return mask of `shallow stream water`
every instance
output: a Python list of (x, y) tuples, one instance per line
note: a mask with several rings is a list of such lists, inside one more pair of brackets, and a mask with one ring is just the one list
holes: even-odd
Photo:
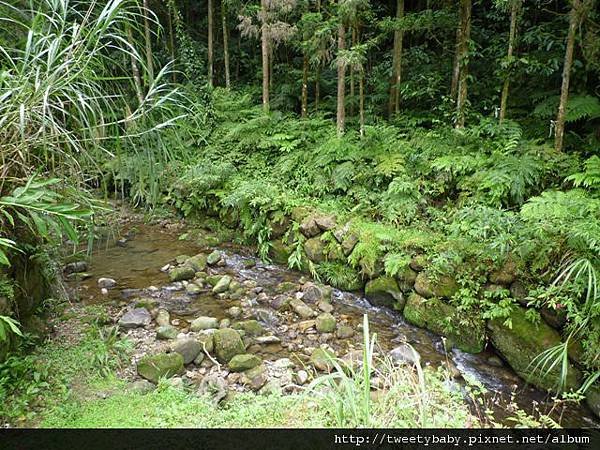
[[(159, 270), (166, 264), (173, 263), (176, 257), (183, 254), (192, 255), (213, 250), (178, 238), (181, 231), (167, 229), (158, 225), (134, 224), (135, 234), (124, 244), (118, 245), (115, 239), (98, 242), (95, 246), (89, 269), (93, 277), (71, 285), (85, 303), (100, 303), (109, 302), (125, 304), (128, 298), (150, 296), (158, 300), (160, 306), (168, 310), (173, 318), (190, 319), (200, 316), (209, 316), (224, 319), (228, 308), (240, 305), (240, 300), (220, 300), (207, 289), (196, 295), (188, 295), (179, 283), (170, 283), (168, 275)], [(361, 347), (361, 328), (364, 314), (368, 315), (371, 333), (377, 333), (377, 341), (383, 353), (406, 341), (420, 353), (423, 365), (452, 367), (457, 374), (458, 385), (465, 386), (464, 378), (476, 379), (489, 391), (486, 395), (488, 405), (494, 412), (495, 420), (510, 426), (511, 403), (515, 403), (526, 412), (532, 413), (536, 410), (544, 413), (551, 410), (552, 402), (544, 392), (528, 386), (506, 365), (498, 367), (498, 359), (491, 350), (474, 355), (455, 350), (446, 353), (440, 337), (406, 323), (400, 314), (384, 308), (373, 307), (359, 294), (334, 290), (332, 297), (336, 318), (357, 330), (353, 337), (341, 340), (333, 339), (328, 342), (340, 355)], [(267, 296), (276, 295), (285, 281), (299, 285), (307, 279), (303, 274), (275, 265), (265, 264), (252, 256), (250, 249), (232, 244), (225, 244), (218, 247), (223, 252), (226, 264), (214, 269), (214, 273), (227, 273), (239, 281), (254, 280)], [(291, 359), (303, 342), (297, 333), (289, 332), (291, 322), (296, 320), (291, 313), (283, 314), (256, 300), (249, 300), (249, 307), (245, 308), (247, 318), (257, 318), (268, 331), (281, 338), (281, 343), (263, 345), (255, 350), (263, 359), (270, 360), (286, 357)], [(551, 416), (565, 427), (596, 427), (600, 425), (584, 406), (562, 405), (553, 410)], [(106, 294), (102, 293), (97, 284), (98, 277), (109, 277), (117, 280), (117, 286)], [(319, 335), (312, 335), (310, 343), (317, 348)], [(127, 235), (127, 228), (121, 231)]]

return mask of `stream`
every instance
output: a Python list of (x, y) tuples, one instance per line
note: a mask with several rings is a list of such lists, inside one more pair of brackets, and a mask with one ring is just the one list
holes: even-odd
[[(194, 255), (200, 252), (209, 253), (215, 249), (178, 239), (183, 229), (158, 223), (146, 224), (134, 221), (123, 226), (120, 236), (128, 236), (127, 242), (119, 241), (114, 237), (96, 242), (88, 271), (92, 276), (81, 281), (68, 281), (69, 288), (83, 303), (104, 304), (125, 309), (132, 299), (149, 297), (158, 303), (158, 307), (166, 309), (183, 332), (188, 322), (199, 316), (210, 316), (221, 320), (230, 317), (227, 312), (232, 306), (240, 307), (244, 319), (257, 319), (268, 333), (278, 337), (277, 342), (254, 345), (247, 351), (257, 354), (266, 362), (286, 358), (295, 361), (294, 357), (326, 342), (340, 356), (362, 347), (362, 323), (364, 314), (368, 314), (370, 331), (377, 334), (377, 342), (384, 353), (403, 343), (409, 343), (418, 351), (423, 365), (449, 367), (457, 386), (465, 386), (465, 378), (477, 380), (487, 389), (486, 399), (496, 421), (512, 425), (507, 419), (512, 413), (511, 402), (532, 415), (536, 411), (544, 413), (552, 409), (552, 402), (546, 393), (529, 386), (490, 350), (474, 355), (455, 350), (445, 353), (442, 338), (427, 331), (407, 324), (399, 314), (388, 309), (371, 306), (360, 294), (333, 290), (331, 301), (338, 324), (343, 324), (355, 331), (352, 336), (341, 338), (332, 333), (326, 335), (298, 329), (299, 319), (292, 313), (278, 311), (270, 306), (269, 299), (295, 286), (297, 291), (306, 281), (310, 281), (307, 276), (280, 266), (263, 263), (252, 255), (252, 249), (228, 243), (217, 246), (223, 256), (221, 264), (207, 268), (208, 274), (228, 274), (249, 290), (241, 299), (219, 298), (205, 285), (198, 294), (188, 294), (185, 288), (186, 282), (170, 282), (168, 274), (159, 270), (167, 264), (173, 264), (179, 255)], [(563, 404), (553, 409), (551, 416), (565, 427), (599, 427), (592, 413), (583, 406)], [(101, 277), (113, 278), (118, 284), (112, 289), (102, 292), (96, 281)], [(145, 336), (147, 342), (154, 333), (153, 327)], [(149, 351), (142, 347), (138, 352)]]

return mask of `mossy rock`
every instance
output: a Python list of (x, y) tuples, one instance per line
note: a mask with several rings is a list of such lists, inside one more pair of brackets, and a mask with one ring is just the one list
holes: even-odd
[(325, 251), (326, 243), (321, 240), (320, 237), (314, 237), (307, 240), (304, 244), (304, 250), (307, 257), (312, 261), (316, 263), (324, 262), (325, 258)]
[(160, 378), (168, 378), (184, 372), (184, 360), (182, 355), (174, 352), (175, 353), (166, 353), (144, 357), (138, 362), (137, 367), (138, 374), (142, 377), (154, 383), (158, 383)]
[(483, 350), (485, 343), (485, 325), (483, 320), (479, 318), (467, 317), (453, 306), (448, 304), (437, 298), (427, 299), (413, 292), (408, 298), (403, 312), (406, 320), (412, 324), (444, 336), (451, 340), (457, 348), (469, 353), (478, 353)]
[(229, 328), (225, 328), (216, 330), (213, 335), (215, 353), (218, 359), (223, 363), (227, 363), (236, 355), (245, 353), (245, 347), (240, 335), (236, 330)]
[(202, 272), (206, 269), (207, 263), (207, 256), (204, 254), (200, 253), (186, 260), (185, 265), (193, 268), (195, 272)]
[(458, 290), (458, 285), (453, 277), (446, 275), (439, 276), (434, 280), (429, 277), (425, 272), (420, 272), (415, 279), (414, 290), (420, 295), (426, 298), (436, 297), (445, 298), (451, 298)]
[(323, 333), (333, 333), (336, 328), (336, 319), (332, 314), (328, 313), (322, 313), (316, 317), (315, 321), (315, 325), (318, 332)]
[(396, 301), (401, 300), (403, 296), (395, 279), (388, 276), (384, 276), (373, 279), (366, 283), (365, 290), (365, 295), (371, 304), (378, 306), (392, 307)]
[(293, 253), (293, 247), (284, 243), (282, 240), (271, 241), (271, 246), (269, 250), (269, 256), (275, 263), (283, 265), (287, 265), (289, 256)]
[(242, 321), (237, 323), (232, 326), (233, 329), (239, 329), (243, 330), (247, 335), (258, 336), (264, 334), (265, 330), (261, 324), (256, 320), (248, 320)]
[(395, 277), (397, 279), (399, 288), (404, 292), (412, 290), (414, 286), (418, 273), (412, 269), (407, 265), (399, 270)]
[(231, 371), (236, 372), (241, 372), (252, 369), (260, 365), (262, 361), (258, 356), (251, 354), (241, 354), (235, 356), (230, 360), (228, 365)]
[(515, 280), (517, 272), (517, 266), (515, 262), (512, 258), (508, 258), (501, 267), (491, 272), (489, 276), (489, 281), (494, 284), (497, 284), (505, 286), (510, 286)]
[(180, 267), (176, 267), (170, 270), (169, 275), (171, 281), (173, 282), (187, 280), (194, 278), (196, 271), (190, 266), (185, 265)]
[(332, 370), (334, 366), (332, 360), (336, 358), (336, 354), (327, 349), (320, 348), (316, 348), (312, 353), (310, 357), (310, 362), (316, 369), (321, 371), (328, 372)]
[(586, 393), (586, 402), (588, 406), (593, 412), (596, 416), (600, 418), (600, 385), (597, 383), (589, 387)]
[[(549, 372), (543, 374), (540, 370), (533, 371), (532, 361), (544, 351), (561, 343), (561, 337), (559, 333), (543, 321), (537, 324), (530, 322), (526, 317), (527, 308), (517, 307), (512, 312), (509, 318), (511, 327), (504, 319), (499, 318), (488, 321), (488, 328), (491, 342), (496, 349), (516, 372), (528, 382), (542, 389), (553, 390), (557, 387), (560, 373), (560, 364)], [(580, 375), (577, 369), (569, 363), (566, 389), (574, 389), (578, 387)]]

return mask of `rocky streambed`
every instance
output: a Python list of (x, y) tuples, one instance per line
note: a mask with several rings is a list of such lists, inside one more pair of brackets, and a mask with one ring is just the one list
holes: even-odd
[[(463, 387), (465, 378), (475, 379), (489, 390), (488, 398), (498, 421), (509, 415), (507, 409), (514, 401), (528, 413), (551, 411), (551, 402), (544, 393), (527, 385), (496, 355), (486, 350), (476, 355), (445, 347), (445, 340), (429, 332), (406, 323), (400, 315), (386, 308), (373, 306), (359, 294), (341, 291), (313, 281), (306, 276), (277, 265), (266, 264), (254, 257), (251, 249), (227, 243), (218, 245), (209, 233), (191, 240), (181, 225), (163, 221), (149, 225), (134, 220), (124, 225), (119, 236), (97, 243), (91, 263), (75, 262), (65, 267), (73, 297), (83, 302), (103, 305), (122, 334), (135, 345), (131, 361), (119, 374), (140, 389), (151, 389), (160, 377), (168, 377), (172, 383), (194, 385), (202, 393), (209, 393), (217, 403), (231, 391), (283, 392), (288, 393), (299, 391), (316, 376), (330, 368), (328, 354), (351, 361), (361, 358), (363, 316), (367, 314), (371, 333), (377, 333), (378, 353), (388, 355), (399, 364), (419, 360), (421, 364), (444, 368), (457, 389)], [(552, 412), (565, 427), (597, 426), (591, 413), (584, 407), (565, 404)]]

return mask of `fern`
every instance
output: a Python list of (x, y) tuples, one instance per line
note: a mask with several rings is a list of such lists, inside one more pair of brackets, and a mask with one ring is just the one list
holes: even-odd
[[(600, 101), (598, 97), (587, 95), (574, 95), (569, 97), (566, 108), (565, 115), (566, 122), (574, 122), (585, 118), (590, 120), (595, 119), (600, 117)], [(534, 110), (534, 115), (543, 118), (551, 118), (555, 117), (560, 98), (559, 96), (552, 96), (536, 106)]]
[(592, 191), (596, 191), (600, 190), (600, 157), (594, 155), (587, 160), (584, 165), (584, 171), (573, 174), (566, 178), (567, 181), (572, 181), (575, 187), (584, 187)]

